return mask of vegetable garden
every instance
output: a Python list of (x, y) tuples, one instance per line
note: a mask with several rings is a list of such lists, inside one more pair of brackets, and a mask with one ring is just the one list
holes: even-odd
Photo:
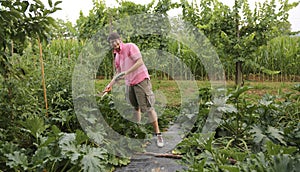
[[(300, 167), (300, 43), (299, 33), (291, 31), (287, 13), (300, 3), (290, 3), (286, 0), (272, 0), (257, 4), (254, 10), (250, 10), (248, 0), (236, 0), (233, 7), (227, 6), (217, 0), (185, 1), (174, 3), (169, 0), (153, 0), (150, 4), (142, 5), (127, 1), (120, 1), (117, 7), (107, 7), (104, 1), (94, 1), (94, 7), (86, 17), (82, 13), (74, 26), (69, 22), (54, 19), (49, 16), (59, 10), (60, 1), (48, 0), (47, 6), (39, 0), (10, 0), (0, 2), (0, 67), (0, 171), (112, 171), (117, 167), (130, 164), (130, 157), (121, 157), (110, 154), (111, 150), (123, 148), (103, 147), (111, 142), (104, 133), (85, 133), (78, 121), (74, 108), (72, 90), (72, 77), (74, 68), (82, 56), (82, 52), (90, 39), (103, 28), (115, 29), (114, 22), (125, 17), (140, 14), (159, 15), (166, 20), (169, 10), (180, 8), (183, 14), (170, 20), (171, 29), (180, 29), (183, 25), (182, 21), (187, 22), (207, 37), (215, 48), (224, 69), (224, 74), (227, 82), (226, 105), (219, 105), (211, 95), (217, 90), (211, 88), (205, 67), (195, 53), (186, 45), (165, 35), (133, 35), (139, 28), (128, 28), (128, 32), (118, 30), (123, 38), (124, 42), (135, 42), (143, 52), (153, 49), (164, 51), (175, 56), (189, 68), (198, 84), (198, 100), (199, 110), (191, 114), (180, 113), (180, 96), (175, 80), (191, 80), (189, 73), (179, 73), (180, 78), (173, 77), (181, 66), (171, 65), (164, 67), (168, 73), (157, 70), (150, 70), (153, 81), (153, 88), (164, 93), (167, 100), (166, 108), (159, 118), (159, 124), (165, 131), (175, 119), (192, 117), (196, 121), (191, 130), (172, 153), (182, 155), (181, 163), (191, 171), (297, 171)], [(96, 102), (104, 117), (115, 131), (130, 138), (136, 136), (150, 138), (152, 129), (147, 125), (139, 126), (129, 122), (120, 116), (113, 102), (113, 94), (101, 99), (96, 97)], [(93, 78), (96, 90), (102, 90), (114, 74), (112, 53), (108, 51)], [(209, 118), (208, 114), (213, 107), (224, 115), (212, 119), (221, 121), (214, 132), (203, 132), (203, 127)], [(88, 138), (92, 134), (101, 144), (97, 144)], [(86, 115), (93, 114), (92, 110), (86, 110)], [(128, 142), (130, 147), (139, 146)], [(145, 57), (152, 56), (145, 53)], [(168, 31), (169, 28), (160, 28)]]

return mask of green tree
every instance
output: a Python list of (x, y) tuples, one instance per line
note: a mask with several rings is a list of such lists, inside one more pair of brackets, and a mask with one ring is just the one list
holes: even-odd
[(53, 4), (51, 0), (47, 1), (49, 2), (50, 9), (47, 9), (43, 3), (39, 0), (30, 1), (18, 0), (9, 0), (7, 1), (0, 1), (0, 17), (0, 42), (0, 51), (1, 55), (0, 62), (1, 69), (0, 71), (1, 75), (5, 78), (9, 77), (11, 67), (9, 63), (9, 58), (13, 53), (22, 54), (23, 51), (27, 44), (26, 40), (33, 38), (39, 37), (43, 40), (47, 39), (51, 26), (55, 25), (55, 20), (49, 15), (60, 9), (56, 6), (62, 1), (58, 1)]
[(57, 19), (56, 22), (57, 27), (55, 26), (53, 26), (53, 30), (51, 31), (51, 35), (50, 35), (52, 39), (70, 39), (77, 38), (78, 36), (77, 31), (75, 27), (76, 26), (73, 26), (72, 22), (68, 21), (65, 21), (61, 19)]
[[(254, 54), (260, 46), (265, 45), (270, 40), (276, 37), (287, 34), (291, 34), (290, 28), (290, 24), (288, 20), (288, 12), (299, 4), (299, 2), (289, 3), (288, 0), (280, 0), (278, 3), (276, 0), (266, 1), (263, 3), (257, 3), (254, 11), (251, 11), (248, 0), (235, 0), (235, 5), (231, 8), (216, 0), (201, 0), (200, 2), (194, 1), (191, 3), (185, 0), (181, 0), (181, 4), (183, 11), (183, 18), (201, 30), (210, 40), (212, 44), (216, 47), (220, 57), (227, 70), (234, 70), (236, 85), (240, 87), (243, 83), (242, 64), (253, 65), (255, 55)], [(231, 71), (227, 71), (228, 75)]]

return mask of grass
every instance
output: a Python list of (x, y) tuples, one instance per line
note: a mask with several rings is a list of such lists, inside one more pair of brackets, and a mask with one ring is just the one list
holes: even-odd
[[(182, 88), (189, 90), (190, 85), (185, 85), (180, 81), (168, 80), (164, 80), (152, 79), (151, 81), (153, 88), (154, 93), (155, 91), (156, 97), (156, 101), (165, 101), (167, 106), (180, 106), (181, 102), (181, 94), (185, 94), (181, 92), (178, 84), (180, 84)], [(244, 86), (252, 87), (252, 89), (248, 91), (245, 96), (249, 98), (258, 99), (262, 96), (266, 94), (277, 95), (289, 92), (293, 90), (292, 88), (300, 82), (254, 82), (246, 81)], [(95, 88), (98, 92), (104, 89), (106, 85), (111, 81), (108, 80), (96, 80)], [(211, 86), (209, 81), (196, 81), (198, 89), (203, 88)], [(231, 90), (235, 88), (234, 82), (229, 80), (226, 84), (227, 89)]]
[(293, 90), (293, 88), (296, 84), (300, 84), (296, 82), (295, 82), (248, 82), (244, 85), (247, 86), (254, 88), (252, 89), (247, 92), (249, 94), (246, 96), (256, 99), (262, 98), (261, 97), (266, 94), (273, 95), (281, 95), (285, 93), (295, 92), (295, 90)]

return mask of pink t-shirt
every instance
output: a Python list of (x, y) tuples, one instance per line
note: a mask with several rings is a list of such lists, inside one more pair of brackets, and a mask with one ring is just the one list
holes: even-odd
[[(115, 60), (115, 65), (118, 72), (122, 72), (127, 70), (131, 68), (136, 62), (138, 59), (142, 58), (142, 56), (139, 49), (135, 44), (131, 43), (121, 43), (120, 46), (120, 50), (119, 52), (115, 51), (116, 55)], [(145, 65), (144, 64), (141, 66), (136, 70), (125, 76), (125, 81), (126, 85), (135, 85), (147, 78), (150, 79), (148, 71)]]

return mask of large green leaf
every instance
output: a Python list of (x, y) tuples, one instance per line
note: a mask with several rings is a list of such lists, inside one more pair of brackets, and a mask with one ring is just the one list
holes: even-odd
[(86, 142), (90, 139), (89, 138), (82, 130), (76, 130), (76, 142), (77, 144), (88, 143)]
[(284, 137), (283, 135), (284, 133), (278, 129), (271, 126), (269, 126), (268, 129), (268, 134), (273, 137), (279, 141), (281, 142), (279, 143), (286, 145), (286, 142), (284, 141)]
[(67, 134), (69, 133), (64, 133), (64, 134), (59, 141), (59, 146), (61, 149), (63, 155), (71, 159), (71, 162), (74, 164), (76, 164), (78, 159), (79, 159), (82, 154), (80, 152), (80, 145), (77, 145), (76, 142), (76, 137), (75, 133)]
[(268, 137), (262, 133), (264, 132), (259, 128), (260, 127), (254, 126), (250, 131), (252, 134), (253, 132), (254, 140), (253, 139), (254, 143), (259, 144), (266, 138)]
[(36, 167), (42, 167), (42, 165), (46, 163), (49, 159), (50, 156), (51, 158), (51, 152), (49, 148), (47, 147), (40, 147), (42, 148), (38, 148), (35, 153), (31, 160), (33, 165)]
[(280, 171), (285, 172), (285, 171), (288, 172), (295, 172), (300, 169), (295, 169), (294, 163), (298, 163), (300, 162), (296, 160), (295, 162), (294, 158), (293, 158), (289, 155), (285, 155), (287, 154), (283, 155), (274, 156), (274, 160), (273, 158), (274, 164), (273, 162), (272, 169), (276, 172), (282, 172)]
[(244, 93), (245, 93), (251, 89), (254, 89), (251, 87), (245, 86), (243, 87), (239, 87), (234, 91), (230, 93), (229, 97), (231, 98), (235, 98), (235, 99), (239, 98), (240, 95)]
[(27, 156), (25, 154), (18, 151), (16, 151), (11, 154), (6, 154), (4, 155), (8, 158), (8, 162), (7, 160), (6, 165), (7, 165), (11, 168), (19, 169), (18, 168), (18, 167), (22, 167), (23, 170), (27, 170), (29, 164), (28, 161)]
[(10, 154), (14, 152), (19, 149), (18, 145), (15, 144), (11, 142), (0, 142), (1, 143), (0, 146), (0, 153), (4, 154), (2, 155), (6, 154)]
[[(88, 126), (86, 129), (87, 134), (89, 137), (90, 138), (95, 142), (98, 144), (102, 144), (104, 141), (104, 136), (107, 134), (103, 131), (105, 131), (105, 130), (102, 125), (98, 124), (94, 126)], [(103, 132), (101, 132), (102, 130)]]
[(225, 104), (222, 106), (217, 107), (217, 110), (224, 113), (238, 113), (238, 111), (236, 107), (230, 104)]
[(260, 100), (259, 99), (259, 104), (260, 104), (266, 107), (270, 106), (273, 102), (274, 104), (273, 100), (268, 100), (264, 98)]
[(20, 123), (26, 130), (27, 132), (28, 130), (30, 134), (36, 138), (39, 138), (42, 133), (50, 126), (44, 123), (44, 119), (37, 116), (33, 116), (28, 118), (24, 121), (20, 121)]
[(105, 171), (105, 164), (107, 164), (107, 152), (102, 148), (92, 148), (88, 146), (87, 147), (83, 147), (83, 151), (85, 151), (85, 155), (83, 157), (81, 161), (81, 165), (84, 172), (98, 172)]
[(295, 153), (298, 149), (299, 148), (290, 146), (288, 147), (275, 144), (273, 142), (269, 141), (266, 144), (267, 151), (269, 155), (287, 154), (291, 154)]

